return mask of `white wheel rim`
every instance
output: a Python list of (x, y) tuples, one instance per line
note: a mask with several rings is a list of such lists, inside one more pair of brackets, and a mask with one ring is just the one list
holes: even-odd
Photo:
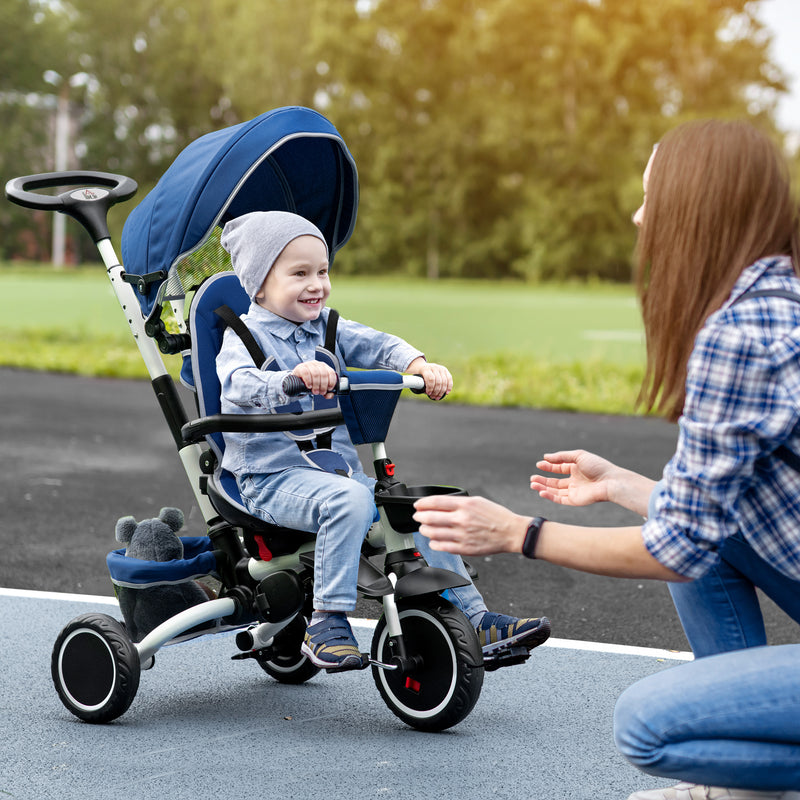
[[(435, 716), (441, 712), (451, 700), (455, 689), (457, 678), (457, 669), (454, 668), (450, 683), (443, 699), (437, 706), (424, 711), (410, 707), (401, 702), (392, 688), (386, 683), (386, 671), (379, 669), (379, 678), (385, 690), (393, 699), (393, 704), (406, 715), (419, 719), (427, 719)], [(448, 647), (450, 658), (450, 663), (455, 666), (456, 662), (455, 650), (448, 631), (439, 620), (423, 610), (415, 609), (410, 609), (400, 613), (400, 619), (415, 616), (426, 620), (434, 625), (441, 633)], [(377, 653), (381, 655), (388, 635), (388, 628), (384, 627), (378, 642)]]

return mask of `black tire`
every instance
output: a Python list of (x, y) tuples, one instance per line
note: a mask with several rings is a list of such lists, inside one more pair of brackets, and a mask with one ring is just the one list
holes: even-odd
[(96, 613), (88, 613), (75, 618), (61, 631), (54, 645), (51, 661), (51, 673), (57, 693), (65, 707), (78, 718), (91, 723), (107, 723), (122, 715), (130, 706), (138, 689), (140, 677), (140, 661), (138, 652), (122, 624), (110, 616)]
[[(408, 655), (422, 658), (422, 666), (409, 672), (372, 667), (373, 677), (380, 694), (393, 713), (411, 727), (424, 731), (441, 731), (459, 723), (470, 713), (480, 696), (484, 675), (481, 650), (473, 629), (464, 615), (442, 598), (413, 598), (397, 602), (404, 642)], [(393, 659), (384, 616), (377, 624), (372, 643), (372, 659), (386, 663)]]
[(259, 665), (272, 677), (279, 682), (287, 684), (301, 684), (313, 677), (320, 671), (300, 650), (307, 624), (302, 614), (298, 614), (286, 627), (277, 634), (267, 656), (257, 658)]

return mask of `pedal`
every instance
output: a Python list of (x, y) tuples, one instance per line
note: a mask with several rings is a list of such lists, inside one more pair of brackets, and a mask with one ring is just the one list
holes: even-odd
[(238, 653), (231, 656), (231, 660), (260, 659), (266, 659), (271, 655), (271, 651), (262, 648)]
[(527, 648), (521, 646), (508, 648), (499, 652), (485, 656), (483, 662), (485, 671), (489, 672), (494, 671), (500, 668), (524, 663), (530, 657), (531, 653)]
[(361, 659), (360, 665), (356, 666), (335, 667), (325, 668), (325, 672), (330, 673), (334, 673), (363, 670), (369, 667), (371, 662), (368, 653), (360, 653)]
[(389, 671), (399, 669), (400, 664), (394, 663), (395, 664), (390, 663), (382, 662), (378, 660), (370, 660), (370, 665), (376, 667), (380, 669)]

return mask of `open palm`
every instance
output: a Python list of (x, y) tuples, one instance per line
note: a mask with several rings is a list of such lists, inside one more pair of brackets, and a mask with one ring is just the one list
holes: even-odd
[(585, 506), (608, 500), (608, 479), (618, 468), (610, 462), (594, 454), (581, 450), (547, 454), (536, 464), (536, 468), (544, 472), (566, 475), (562, 478), (555, 478), (532, 474), (530, 481), (531, 490), (538, 492), (541, 497), (563, 505), (576, 506)]

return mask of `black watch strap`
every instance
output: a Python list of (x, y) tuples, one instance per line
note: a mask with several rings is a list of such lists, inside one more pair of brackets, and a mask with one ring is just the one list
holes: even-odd
[(528, 526), (522, 548), (522, 552), (527, 558), (536, 559), (535, 550), (541, 530), (541, 528), (546, 519), (537, 516), (532, 519)]

